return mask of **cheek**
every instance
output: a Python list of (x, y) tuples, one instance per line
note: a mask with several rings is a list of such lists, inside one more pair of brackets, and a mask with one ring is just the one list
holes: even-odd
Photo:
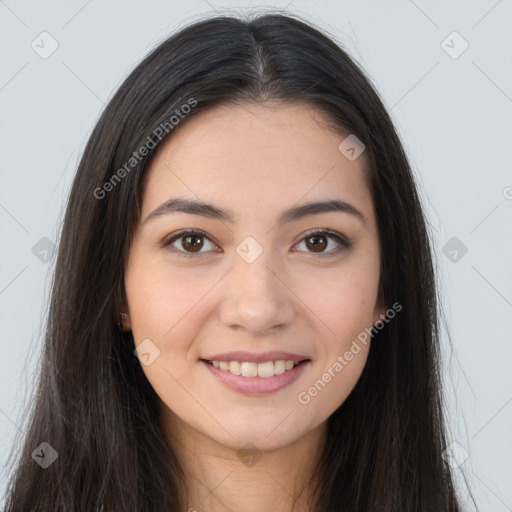
[(373, 305), (366, 295), (366, 287), (347, 286), (336, 293), (329, 294), (329, 298), (317, 303), (322, 316), (323, 324), (329, 328), (321, 328), (325, 334), (317, 339), (318, 358), (312, 374), (301, 390), (301, 394), (297, 397), (300, 404), (305, 407), (304, 412), (310, 414), (312, 418), (327, 418), (347, 399), (359, 380), (366, 364), (370, 347)]
[(312, 278), (302, 281), (300, 293), (307, 298), (307, 305), (314, 313), (318, 320), (317, 336), (318, 364), (301, 397), (299, 402), (314, 411), (313, 417), (321, 417), (326, 411), (333, 412), (344, 402), (357, 383), (366, 364), (370, 346), (373, 317), (378, 291), (379, 265), (377, 261), (360, 258), (354, 260), (329, 275), (329, 282)]
[[(189, 398), (179, 383), (186, 383), (190, 377), (190, 367), (188, 359), (191, 342), (194, 338), (192, 330), (196, 328), (189, 321), (205, 291), (202, 287), (194, 286), (190, 279), (183, 279), (183, 274), (174, 270), (171, 274), (169, 264), (156, 259), (152, 261), (146, 257), (143, 262), (134, 257), (125, 278), (125, 284), (131, 323), (131, 329), (143, 372), (158, 396), (168, 407), (181, 409), (189, 406)], [(142, 354), (150, 352), (149, 364), (144, 364)]]
[(153, 343), (148, 345), (157, 355), (149, 365), (144, 365), (141, 357), (141, 367), (152, 387), (168, 407), (179, 410), (190, 407), (190, 397), (182, 387), (195, 388), (198, 383), (194, 381), (194, 368), (197, 364), (197, 348), (194, 343), (208, 313), (208, 293), (218, 280), (211, 271), (185, 272), (171, 266), (168, 262), (158, 258), (153, 259), (146, 257), (139, 261), (134, 257), (125, 278), (125, 283), (131, 322), (131, 328), (138, 354), (144, 353), (142, 344), (148, 339)]
[(200, 277), (194, 277), (187, 273), (181, 273), (175, 269), (171, 270), (168, 263), (157, 262), (153, 263), (146, 262), (146, 265), (134, 265), (132, 273), (128, 273), (126, 277), (126, 288), (133, 334), (136, 341), (148, 337), (153, 337), (163, 342), (173, 337), (174, 332), (181, 330), (187, 322), (185, 321), (198, 305), (208, 289), (208, 283)]
[(359, 334), (372, 326), (378, 292), (379, 270), (378, 261), (355, 258), (350, 263), (325, 276), (313, 275), (300, 281), (298, 295), (306, 298), (304, 301), (318, 319), (322, 334), (324, 347), (330, 354), (334, 351), (344, 351)]

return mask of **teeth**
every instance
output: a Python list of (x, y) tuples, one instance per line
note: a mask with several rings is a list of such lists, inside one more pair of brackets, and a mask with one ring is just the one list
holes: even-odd
[(241, 375), (241, 363), (237, 361), (230, 361), (229, 364), (229, 371), (233, 374), (237, 375)]
[(242, 362), (241, 365), (241, 375), (245, 377), (254, 377), (258, 375), (258, 368), (259, 364), (251, 362)]
[(223, 361), (209, 361), (215, 368), (230, 372), (235, 375), (241, 375), (247, 377), (254, 377), (258, 376), (263, 378), (267, 378), (284, 373), (286, 371), (293, 369), (299, 362), (281, 360), (258, 363), (253, 362)]
[(284, 373), (286, 369), (286, 365), (285, 361), (281, 360), (279, 360), (274, 362), (274, 374), (277, 375)]

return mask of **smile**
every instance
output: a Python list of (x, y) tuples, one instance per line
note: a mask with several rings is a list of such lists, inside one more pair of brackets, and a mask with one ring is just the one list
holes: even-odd
[(223, 385), (232, 390), (243, 394), (254, 395), (264, 395), (274, 393), (290, 385), (299, 378), (312, 362), (308, 359), (300, 361), (281, 360), (262, 362), (214, 361), (202, 359), (201, 362), (206, 370), (219, 382)]
[(225, 361), (208, 361), (213, 367), (230, 373), (234, 375), (240, 375), (246, 377), (257, 377), (268, 378), (282, 374), (286, 371), (291, 370), (300, 363), (297, 361), (287, 360), (277, 360), (257, 363), (253, 362)]

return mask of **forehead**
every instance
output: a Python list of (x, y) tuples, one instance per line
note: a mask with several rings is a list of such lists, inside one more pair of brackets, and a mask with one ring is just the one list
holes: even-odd
[(143, 200), (143, 215), (166, 200), (171, 195), (180, 195), (218, 204), (236, 210), (235, 206), (279, 211), (291, 203), (337, 198), (357, 203), (361, 209), (370, 208), (370, 194), (365, 181), (363, 156), (351, 161), (337, 148), (345, 137), (329, 128), (333, 124), (325, 114), (304, 103), (284, 103), (273, 101), (259, 104), (219, 105), (198, 114), (182, 123), (163, 144), (151, 162), (145, 177)]

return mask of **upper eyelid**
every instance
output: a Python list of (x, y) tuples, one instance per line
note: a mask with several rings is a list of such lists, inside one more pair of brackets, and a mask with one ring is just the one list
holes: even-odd
[(202, 236), (206, 238), (217, 245), (219, 245), (211, 236), (199, 229), (183, 229), (169, 235), (165, 237), (162, 243), (164, 244), (168, 244), (188, 234), (194, 234)]

